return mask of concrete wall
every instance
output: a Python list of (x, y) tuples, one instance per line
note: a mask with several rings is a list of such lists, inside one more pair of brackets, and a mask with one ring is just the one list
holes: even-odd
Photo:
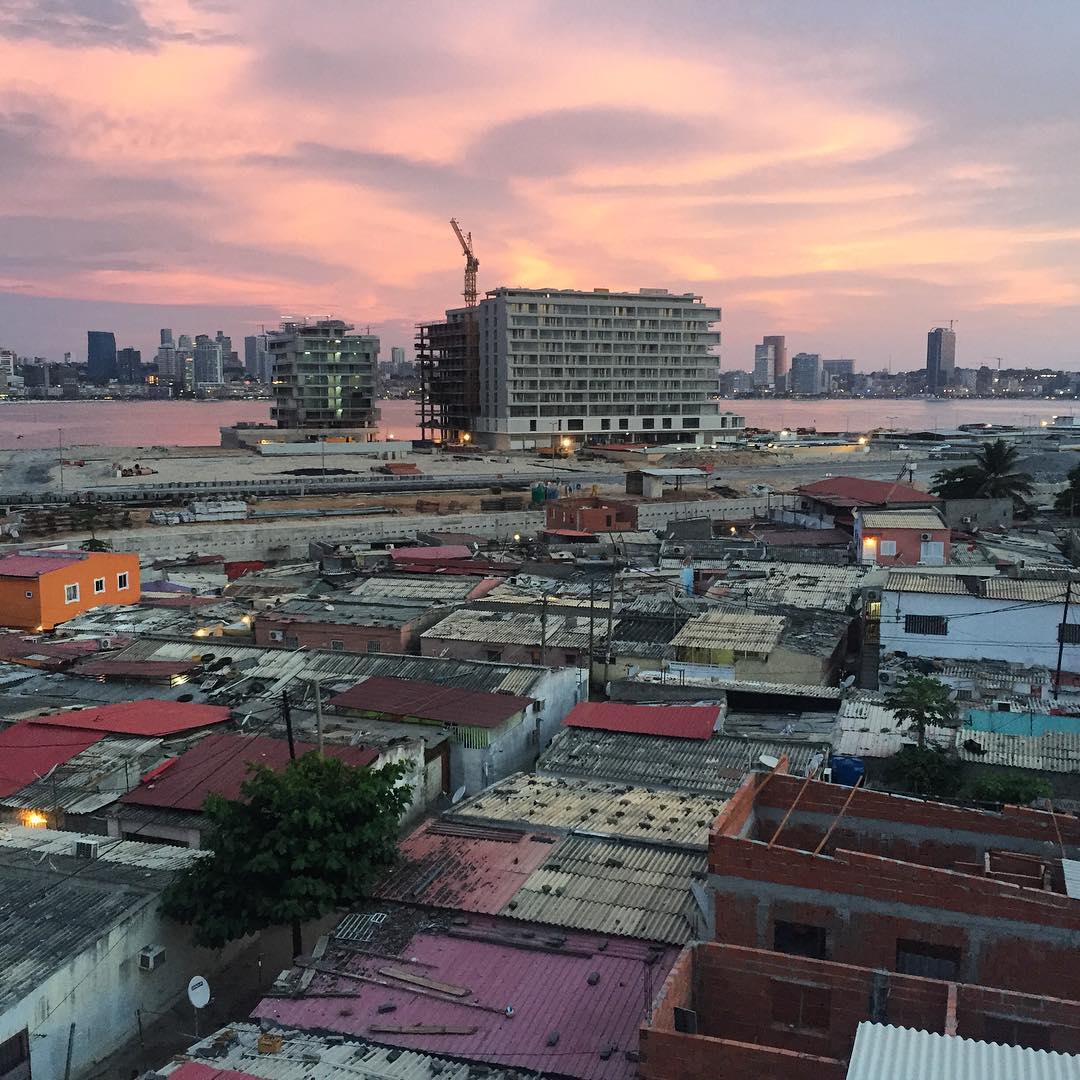
[[(486, 537), (509, 539), (517, 532), (537, 532), (543, 528), (544, 514), (538, 511), (451, 515), (418, 515), (372, 518), (305, 519), (286, 522), (251, 522), (141, 529), (133, 532), (111, 531), (99, 532), (99, 538), (109, 540), (117, 551), (137, 551), (143, 560), (186, 556), (191, 553), (220, 554), (230, 561), (251, 559), (273, 561), (307, 560), (309, 541), (317, 540), (333, 544), (381, 539), (390, 532), (411, 537), (418, 531), (449, 531), (474, 533)], [(26, 546), (16, 544), (0, 547), (0, 555)]]
[[(929, 594), (885, 591), (882, 595), (880, 626), (881, 654), (903, 651), (914, 657), (1002, 660), (1017, 664), (1053, 667), (1056, 662), (1058, 646), (1058, 628), (1062, 620), (1063, 604), (994, 600), (971, 596)], [(914, 634), (905, 631), (906, 617), (912, 615), (938, 615), (947, 617), (947, 633), (943, 635)], [(1073, 673), (1080, 672), (1080, 644), (1065, 644), (1062, 660), (1063, 670)], [(1069, 613), (1069, 623), (1080, 623), (1080, 606), (1074, 604)]]
[(699, 499), (637, 504), (637, 528), (643, 530), (654, 530), (663, 528), (670, 521), (706, 518), (710, 520), (745, 520), (764, 515), (768, 506), (768, 497), (739, 499)]
[(952, 529), (966, 531), (996, 527), (1009, 527), (1013, 524), (1014, 508), (1012, 499), (983, 499), (949, 500), (943, 502), (939, 508), (948, 526)]
[[(89, 1071), (94, 1062), (109, 1054), (138, 1033), (137, 1010), (143, 1010), (143, 1023), (150, 1023), (184, 993), (188, 982), (195, 973), (207, 977), (213, 988), (214, 976), (242, 945), (237, 942), (220, 952), (192, 947), (190, 929), (163, 918), (158, 911), (161, 896), (153, 894), (136, 901), (128, 917), (94, 941), (87, 941), (84, 951), (49, 978), (0, 1019), (0, 1042), (27, 1026), (31, 1031), (31, 1067), (35, 1080), (60, 1080), (64, 1075), (69, 1036), (73, 1024), (71, 1077), (75, 1080)], [(166, 946), (166, 962), (151, 973), (139, 970), (138, 953), (149, 943)]]

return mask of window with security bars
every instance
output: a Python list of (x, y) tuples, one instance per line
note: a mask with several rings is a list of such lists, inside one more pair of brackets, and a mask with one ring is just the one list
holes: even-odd
[(1067, 623), (1059, 625), (1058, 631), (1058, 641), (1064, 644), (1080, 644), (1080, 623)]
[(921, 635), (936, 635), (943, 636), (948, 634), (948, 624), (946, 616), (934, 615), (906, 615), (904, 625), (905, 633)]

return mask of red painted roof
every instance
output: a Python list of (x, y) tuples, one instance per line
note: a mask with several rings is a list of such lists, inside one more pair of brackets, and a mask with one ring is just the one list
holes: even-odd
[[(321, 971), (314, 974), (309, 997), (263, 999), (252, 1014), (288, 1026), (360, 1036), (383, 1044), (512, 1067), (532, 1075), (555, 1075), (590, 1080), (630, 1080), (637, 1075), (638, 1032), (647, 1003), (666, 979), (678, 951), (672, 949), (657, 950), (639, 941), (525, 926), (505, 920), (470, 915), (466, 926), (415, 934), (400, 951), (400, 964), (346, 949), (331, 939), (325, 958), (333, 968), (391, 983), (372, 994), (358, 982)], [(379, 974), (386, 967), (409, 967), (411, 958), (417, 959), (416, 974), (468, 990), (460, 1000), (418, 995), (411, 988)], [(469, 1028), (473, 1033), (413, 1035), (371, 1031), (377, 1025), (416, 1025)], [(370, 946), (374, 951), (385, 948), (381, 939)], [(487, 1009), (471, 1008), (468, 1003), (486, 1005)], [(393, 1013), (379, 1012), (393, 1004)]]
[[(290, 759), (287, 740), (261, 736), (214, 734), (206, 737), (176, 760), (168, 770), (123, 796), (124, 803), (200, 811), (208, 794), (215, 793), (230, 799), (238, 798), (250, 764), (264, 764), (276, 770), (284, 768)], [(326, 755), (337, 758), (352, 766), (367, 766), (378, 759), (379, 752), (370, 748), (329, 745), (324, 748)], [(298, 757), (317, 749), (314, 744), (297, 742), (295, 748)]]
[(258, 1080), (257, 1074), (220, 1069), (198, 1062), (184, 1062), (176, 1069), (169, 1073), (170, 1080)]
[(557, 837), (534, 835), (519, 829), (490, 827), (435, 821), (422, 826), (399, 844), (402, 861), (377, 889), (375, 895), (382, 899), (495, 915), (510, 902), (529, 876), (551, 854)]
[(21, 722), (0, 731), (0, 797), (11, 795), (45, 774), (53, 767), (66, 762), (102, 739), (104, 733), (38, 727), (26, 722)]
[(150, 699), (104, 705), (85, 709), (51, 714), (31, 719), (29, 723), (68, 728), (78, 728), (97, 732), (146, 737), (160, 737), (210, 726), (227, 720), (231, 711), (227, 707)]
[(410, 716), (445, 724), (495, 728), (532, 704), (534, 699), (520, 696), (464, 690), (425, 681), (372, 676), (331, 699), (330, 704), (343, 709), (378, 712), (401, 716)]
[(940, 501), (938, 497), (905, 484), (893, 481), (881, 481), (856, 477), (838, 476), (820, 480), (797, 488), (798, 492), (841, 505), (859, 506), (864, 505), (870, 506), (902, 504), (932, 504)]
[(62, 552), (58, 551), (38, 554), (30, 553), (18, 553), (0, 557), (0, 576), (7, 577), (35, 578), (44, 573), (67, 568), (74, 561), (79, 561), (87, 557), (87, 553), (80, 551)]
[(437, 560), (453, 560), (470, 559), (473, 554), (472, 550), (464, 545), (440, 545), (427, 547), (406, 547), (396, 548), (391, 551), (391, 556), (394, 562), (400, 561), (411, 562)]
[(704, 740), (711, 738), (720, 714), (719, 706), (700, 706), (636, 705), (611, 702), (581, 702), (568, 713), (563, 722), (567, 726), (649, 735), (656, 735)]

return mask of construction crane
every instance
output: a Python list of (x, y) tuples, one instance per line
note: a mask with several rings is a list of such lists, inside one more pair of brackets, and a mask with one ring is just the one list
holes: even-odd
[(475, 307), (477, 303), (477, 274), (479, 263), (473, 249), (471, 233), (463, 234), (458, 222), (454, 217), (449, 221), (461, 246), (466, 260), (463, 295), (467, 307)]

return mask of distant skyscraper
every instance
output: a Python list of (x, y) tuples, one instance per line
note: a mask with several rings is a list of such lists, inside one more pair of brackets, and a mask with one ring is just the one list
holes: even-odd
[(16, 355), (13, 350), (5, 348), (0, 348), (0, 375), (13, 376), (15, 372), (15, 367)]
[(391, 366), (392, 370), (397, 371), (401, 369), (405, 362), (405, 348), (398, 346), (393, 346), (391, 349)]
[(197, 386), (205, 386), (218, 385), (224, 382), (223, 365), (223, 358), (219, 344), (205, 335), (197, 335), (193, 352), (194, 362), (194, 379)]
[(191, 336), (187, 334), (180, 334), (177, 340), (177, 348), (190, 350), (193, 348), (193, 344)]
[(144, 381), (141, 360), (141, 351), (130, 346), (117, 351), (117, 379), (121, 384), (130, 385), (140, 384)]
[(272, 357), (268, 349), (266, 333), (245, 336), (245, 370), (249, 377), (259, 382), (269, 384), (272, 380)]
[(232, 355), (232, 346), (231, 337), (218, 330), (215, 337), (215, 343), (218, 345), (221, 352), (223, 366), (227, 366)]
[(105, 384), (117, 377), (117, 353), (114, 332), (88, 331), (87, 357), (88, 363), (88, 378), (96, 384)]
[(174, 346), (173, 332), (171, 328), (162, 328), (160, 331), (160, 344), (164, 346)]
[(822, 364), (823, 371), (830, 376), (850, 376), (854, 374), (854, 359), (838, 358), (824, 360)]
[(755, 347), (753, 375), (753, 385), (759, 389), (772, 388), (775, 384), (775, 345), (764, 343)]
[(368, 429), (372, 438), (376, 437), (379, 412), (374, 406), (379, 340), (377, 336), (351, 333), (352, 327), (340, 320), (326, 319), (312, 323), (284, 322), (279, 330), (267, 333), (267, 344), (273, 358), (274, 403), (272, 415), (280, 428), (347, 429)]
[(773, 384), (777, 392), (783, 392), (788, 389), (787, 382), (789, 367), (785, 336), (781, 335), (771, 335), (763, 337), (763, 345), (773, 347)]
[(956, 339), (955, 332), (950, 328), (937, 327), (928, 332), (926, 369), (927, 391), (932, 394), (937, 394), (952, 382), (955, 368), (955, 353)]
[(811, 396), (821, 393), (822, 386), (820, 354), (798, 353), (792, 358), (789, 376), (789, 390), (793, 393), (806, 396)]

